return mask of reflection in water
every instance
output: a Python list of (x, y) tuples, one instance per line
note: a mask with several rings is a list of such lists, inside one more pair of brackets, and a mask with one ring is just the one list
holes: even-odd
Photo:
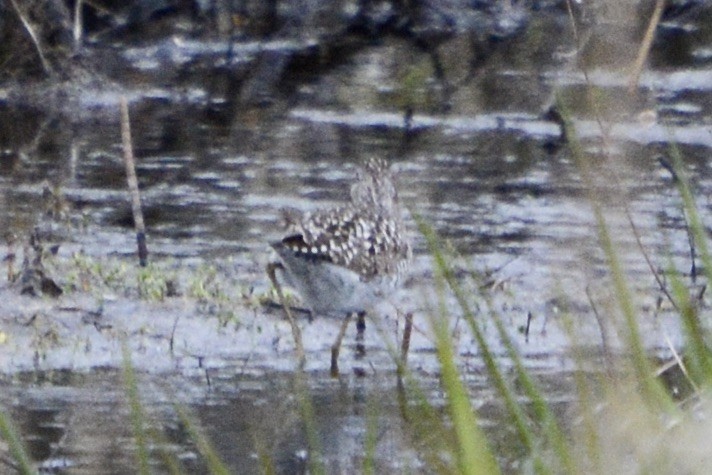
[[(314, 415), (314, 428), (307, 427), (302, 416), (304, 408), (293, 374), (264, 374), (258, 377), (233, 375), (235, 368), (229, 368), (223, 377), (216, 375), (211, 389), (202, 381), (175, 377), (165, 378), (158, 386), (148, 380), (141, 382), (145, 419), (153, 468), (160, 474), (166, 457), (177, 462), (189, 473), (204, 473), (207, 469), (191, 432), (198, 429), (206, 435), (232, 473), (263, 473), (270, 466), (279, 473), (305, 473), (310, 464), (318, 463), (329, 473), (354, 473), (370, 462), (378, 473), (404, 472), (421, 473), (425, 468), (421, 453), (413, 445), (412, 424), (424, 424), (417, 420), (418, 396), (406, 398), (405, 406), (400, 406), (393, 376), (325, 381), (310, 388), (308, 396)], [(4, 402), (12, 401), (12, 414), (34, 459), (49, 473), (129, 473), (135, 466), (135, 444), (129, 421), (129, 410), (120, 373), (102, 371), (63, 380), (48, 378), (46, 387), (35, 384), (16, 384), (4, 391)], [(437, 390), (437, 380), (422, 380), (421, 390), (428, 392)], [(175, 411), (176, 406), (188, 413), (192, 427), (187, 427)], [(316, 438), (310, 439), (308, 430), (317, 430)], [(432, 402), (442, 404), (438, 396), (433, 393)], [(472, 385), (473, 392), (485, 380)], [(482, 386), (483, 395), (489, 392)], [(193, 386), (186, 392), (186, 384)]]

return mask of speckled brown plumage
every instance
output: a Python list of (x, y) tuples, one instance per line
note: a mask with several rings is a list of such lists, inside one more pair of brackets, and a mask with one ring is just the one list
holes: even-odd
[[(349, 311), (359, 306), (352, 302), (353, 283), (344, 284), (346, 296), (342, 298), (336, 287), (347, 277), (340, 271), (345, 270), (353, 273), (355, 279), (365, 284), (373, 284), (374, 290), (382, 294), (382, 289), (397, 284), (411, 256), (411, 248), (401, 216), (396, 189), (387, 163), (380, 159), (369, 159), (358, 173), (358, 178), (351, 190), (351, 203), (341, 207), (304, 213), (292, 209), (284, 210), (284, 217), (289, 231), (286, 237), (273, 245), (282, 259), (289, 279), (297, 288), (308, 305), (317, 310)], [(340, 269), (332, 280), (324, 264), (330, 264)], [(314, 278), (329, 281), (320, 289), (320, 282), (313, 282)], [(313, 267), (318, 265), (322, 267), (317, 274)], [(346, 298), (350, 303), (342, 305)]]

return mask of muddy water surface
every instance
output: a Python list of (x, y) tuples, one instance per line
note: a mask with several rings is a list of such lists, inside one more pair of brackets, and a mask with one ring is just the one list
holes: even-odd
[[(640, 244), (657, 269), (673, 265), (690, 280), (691, 259), (680, 198), (669, 173), (658, 163), (673, 142), (680, 150), (704, 221), (709, 223), (711, 183), (709, 159), (712, 143), (710, 33), (698, 24), (685, 56), (676, 50), (656, 54), (635, 100), (626, 93), (627, 76), (606, 65), (591, 70), (587, 80), (570, 58), (573, 48), (545, 35), (564, 20), (558, 17), (533, 21), (526, 35), (495, 53), (474, 78), (468, 78), (457, 62), (468, 42), (454, 40), (444, 51), (445, 68), (453, 85), (443, 100), (443, 85), (431, 79), (430, 60), (396, 39), (388, 39), (354, 55), (350, 61), (299, 84), (288, 102), (269, 107), (224, 111), (208, 86), (198, 83), (179, 89), (157, 85), (129, 90), (133, 134), (152, 261), (176, 280), (177, 293), (160, 302), (105, 288), (68, 289), (75, 278), (58, 270), (52, 277), (68, 290), (59, 300), (19, 295), (17, 288), (2, 279), (2, 401), (15, 419), (34, 459), (50, 473), (127, 473), (136, 465), (122, 372), (124, 344), (137, 371), (147, 424), (162, 434), (150, 453), (157, 465), (165, 452), (191, 471), (206, 470), (195, 443), (174, 408), (177, 403), (200, 425), (226, 464), (237, 473), (258, 473), (268, 461), (281, 473), (300, 473), (317, 457), (331, 473), (353, 473), (363, 466), (365, 441), (376, 431), (374, 461), (379, 472), (427, 472), (428, 466), (411, 440), (396, 391), (395, 364), (387, 349), (401, 337), (403, 312), (414, 312), (416, 325), (409, 365), (425, 396), (436, 405), (444, 403), (429, 326), (437, 300), (427, 245), (415, 226), (415, 215), (434, 228), (456, 255), (454, 266), (480, 312), (488, 340), (506, 366), (506, 356), (486, 308), (500, 316), (551, 401), (571, 401), (569, 349), (573, 340), (600, 355), (604, 341), (612, 351), (622, 351), (612, 322), (616, 311), (591, 203), (600, 204), (636, 299), (643, 337), (651, 353), (666, 356), (670, 343), (680, 345), (680, 333), (644, 258)], [(407, 287), (387, 303), (367, 331), (367, 357), (356, 360), (352, 330), (342, 353), (342, 377), (336, 381), (328, 376), (328, 350), (340, 323), (329, 319), (300, 320), (307, 352), (306, 387), (314, 407), (319, 449), (309, 445), (294, 370), (296, 364), (290, 331), (278, 310), (255, 303), (270, 288), (263, 270), (269, 259), (268, 242), (280, 238), (279, 209), (285, 205), (307, 210), (345, 202), (357, 162), (372, 154), (392, 160), (415, 246), (415, 260)], [(0, 103), (2, 154), (0, 165), (0, 224), (16, 243), (2, 247), (3, 255), (20, 250), (29, 230), (39, 223), (47, 242), (61, 243), (55, 260), (66, 263), (81, 255), (109, 266), (134, 266), (134, 240), (124, 177), (115, 96), (88, 93), (82, 113), (69, 117)], [(507, 432), (494, 429), (503, 412), (483, 372), (479, 354), (453, 298), (445, 296), (467, 386), (495, 443), (507, 446)], [(244, 299), (228, 313), (214, 311), (188, 296), (194, 276), (214, 268), (225, 292)], [(555, 90), (568, 100), (589, 173), (587, 180), (565, 144), (560, 123), (542, 118)], [(148, 63), (149, 51), (132, 48), (124, 54), (144, 76), (159, 75), (161, 56)], [(603, 128), (591, 111), (588, 92), (592, 86), (607, 100)], [(403, 101), (415, 105), (411, 121), (404, 120)], [(567, 336), (565, 318), (575, 321), (576, 337)], [(131, 288), (135, 274), (117, 272)], [(516, 452), (503, 463), (516, 470)], [(403, 78), (422, 77), (414, 86)], [(164, 47), (187, 48), (178, 41)]]

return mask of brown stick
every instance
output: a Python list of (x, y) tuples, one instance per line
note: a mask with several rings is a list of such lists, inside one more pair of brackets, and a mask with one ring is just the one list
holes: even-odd
[(342, 342), (344, 336), (352, 315), (351, 313), (348, 313), (343, 321), (338, 334), (336, 340), (332, 346), (331, 351), (331, 365), (330, 372), (331, 376), (335, 378), (339, 376), (338, 359)]
[(405, 323), (402, 342), (401, 345), (401, 362), (404, 367), (407, 363), (407, 358), (409, 351), (412, 330), (413, 316), (412, 312), (408, 312), (405, 316)]
[(30, 36), (38, 54), (41, 63), (44, 70), (47, 75), (52, 76), (54, 73), (53, 69), (44, 54), (38, 35), (30, 22), (19, 6), (16, 0), (11, 0), (11, 3), (25, 29)]
[(75, 48), (77, 48), (81, 45), (83, 37), (83, 16), (82, 12), (83, 6), (83, 0), (77, 0), (75, 3), (74, 14), (74, 18), (73, 33), (75, 44)]
[(634, 64), (628, 84), (628, 91), (631, 95), (634, 93), (638, 85), (639, 79), (651, 48), (655, 31), (660, 21), (666, 0), (657, 0), (654, 11), (639, 50), (638, 55)]
[(399, 403), (401, 397), (405, 397), (404, 393), (405, 387), (403, 383), (403, 378), (407, 365), (407, 357), (409, 352), (413, 320), (413, 315), (411, 311), (405, 314), (405, 322), (403, 334), (403, 338), (401, 344), (401, 352), (400, 359), (397, 363), (397, 385), (399, 396)]
[(130, 126), (128, 105), (126, 99), (123, 95), (120, 102), (121, 114), (121, 129), (123, 148), (123, 152), (126, 169), (128, 186), (132, 202), (132, 212), (135, 226), (139, 260), (140, 267), (146, 267), (148, 253), (146, 243), (145, 225), (142, 210), (134, 159)]

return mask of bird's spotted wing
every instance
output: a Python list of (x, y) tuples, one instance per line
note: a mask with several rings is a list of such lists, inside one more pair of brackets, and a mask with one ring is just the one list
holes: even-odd
[(319, 211), (304, 216), (295, 233), (283, 239), (282, 243), (296, 253), (308, 258), (323, 259), (350, 269), (357, 273), (367, 280), (379, 274), (389, 274), (397, 271), (397, 261), (407, 259), (409, 252), (408, 244), (396, 238), (401, 230), (396, 221), (373, 213), (351, 207), (344, 207)]

